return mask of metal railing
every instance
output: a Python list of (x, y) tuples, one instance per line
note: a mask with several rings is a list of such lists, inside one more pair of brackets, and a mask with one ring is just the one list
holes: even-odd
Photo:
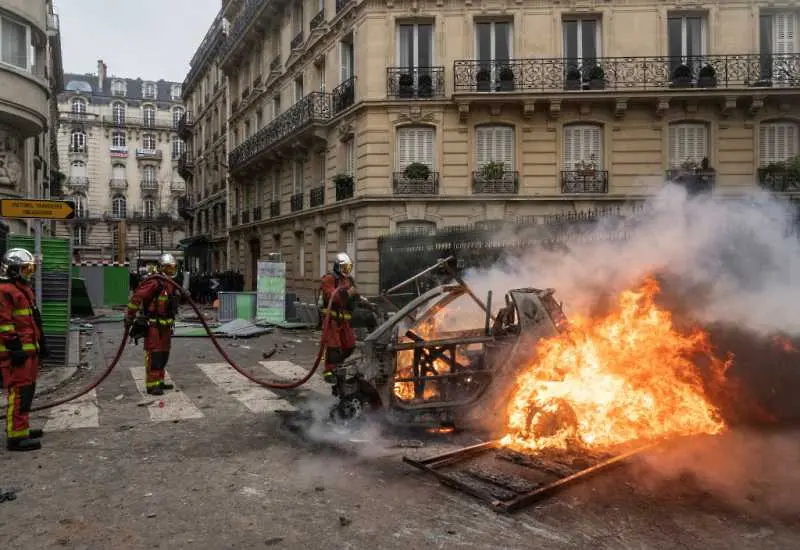
[(145, 179), (141, 179), (140, 182), (140, 186), (143, 191), (149, 191), (158, 190), (159, 186), (159, 182), (157, 180)]
[(504, 170), (501, 174), (487, 174), (482, 171), (472, 171), (472, 192), (475, 194), (515, 194), (519, 192), (519, 173), (516, 171), (508, 171)]
[(180, 120), (177, 125), (172, 118), (168, 120), (164, 118), (152, 117), (116, 116), (112, 115), (104, 115), (101, 120), (103, 124), (118, 127), (123, 127), (134, 126), (152, 129), (160, 128), (163, 129), (174, 129), (178, 128)]
[(247, 0), (244, 7), (239, 13), (230, 26), (226, 40), (220, 48), (219, 55), (219, 59), (225, 59), (236, 47), (245, 34), (247, 30), (254, 21), (265, 6), (273, 0)]
[(255, 222), (260, 221), (262, 218), (262, 208), (260, 207), (254, 207), (252, 211), (252, 220)]
[(275, 200), (270, 202), (270, 217), (275, 217), (280, 215), (280, 206), (281, 204), (279, 200)]
[(84, 176), (71, 176), (67, 178), (67, 184), (70, 188), (74, 190), (83, 189), (83, 190), (88, 189), (89, 185), (89, 178)]
[(437, 195), (439, 192), (439, 172), (430, 172), (427, 178), (412, 179), (405, 176), (405, 172), (393, 172), (393, 194), (423, 195)]
[(608, 193), (608, 171), (604, 170), (590, 170), (586, 171), (578, 170), (561, 171), (561, 189), (562, 193), (580, 194), (583, 193)]
[(144, 159), (161, 160), (163, 156), (163, 152), (158, 149), (154, 149), (136, 148), (136, 159)]
[(118, 190), (123, 191), (128, 188), (128, 183), (127, 179), (110, 178), (109, 183), (109, 188), (112, 190)]
[(248, 210), (243, 210), (241, 213), (241, 222), (242, 224), (246, 224), (250, 223), (250, 211)]
[(711, 192), (714, 188), (716, 184), (716, 172), (712, 169), (695, 169), (674, 168), (667, 170), (666, 176), (668, 180), (673, 183), (685, 186), (687, 192), (691, 195), (702, 193)]
[(311, 208), (324, 205), (325, 201), (325, 188), (324, 184), (309, 190), (309, 205)]
[(94, 121), (99, 118), (98, 114), (93, 113), (66, 111), (60, 111), (59, 114), (59, 119), (61, 120), (73, 122), (87, 122)]
[(182, 181), (170, 181), (170, 191), (173, 193), (186, 193), (186, 183)]
[(184, 151), (178, 159), (178, 170), (179, 174), (183, 177), (187, 177), (191, 172), (194, 167), (194, 163), (192, 155), (190, 151)]
[(312, 19), (309, 24), (309, 27), (312, 31), (324, 24), (325, 20), (325, 11), (323, 7)]
[(229, 155), (229, 166), (232, 171), (241, 167), (259, 155), (270, 149), (276, 143), (292, 135), (313, 124), (327, 122), (331, 117), (331, 95), (321, 92), (312, 92), (296, 103), (289, 109), (234, 149)]
[(338, 201), (345, 200), (354, 197), (354, 181), (351, 180), (347, 182), (337, 182), (335, 185), (335, 200)]
[(785, 167), (774, 167), (768, 166), (758, 168), (757, 172), (759, 185), (764, 189), (775, 192), (800, 191), (800, 174)]
[(300, 192), (292, 195), (290, 199), (290, 211), (293, 212), (302, 211), (304, 204), (304, 193)]
[(512, 59), (504, 60), (456, 60), (453, 66), (454, 92), (480, 92), (613, 90), (711, 88), (780, 87), (800, 87), (800, 53), (784, 54), (763, 54), (712, 55), (688, 57), (603, 57), (580, 63), (574, 59), (564, 58)]
[(331, 91), (332, 101), (332, 115), (334, 116), (352, 106), (355, 101), (355, 76), (351, 76)]
[(387, 67), (387, 97), (394, 99), (423, 99), (444, 97), (445, 88), (444, 79), (444, 67)]

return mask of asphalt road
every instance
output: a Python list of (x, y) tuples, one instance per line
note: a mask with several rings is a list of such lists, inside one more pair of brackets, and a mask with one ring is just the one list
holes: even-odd
[[(730, 434), (709, 447), (689, 448), (604, 475), (514, 515), (498, 515), (480, 503), (421, 475), (400, 460), (403, 454), (426, 456), (465, 443), (470, 438), (426, 440), (420, 449), (397, 448), (405, 439), (375, 432), (324, 442), (287, 430), (282, 412), (309, 407), (325, 410), (326, 387), (317, 381), (305, 390), (269, 394), (233, 375), (204, 339), (176, 339), (168, 372), (180, 391), (147, 400), (136, 383), (141, 374), (141, 347), (130, 347), (108, 381), (79, 403), (38, 414), (34, 424), (47, 430), (42, 451), (22, 454), (0, 451), (0, 487), (17, 489), (15, 501), (0, 503), (0, 542), (7, 548), (141, 549), (148, 548), (183, 549), (317, 548), (350, 549), (468, 548), (473, 549), (585, 548), (590, 549), (787, 549), (800, 547), (800, 436), (793, 434)], [(316, 349), (313, 332), (284, 332), (249, 340), (224, 341), (234, 358), (260, 375), (289, 375), (309, 366)], [(90, 349), (102, 346), (106, 360), (114, 354), (120, 325), (97, 325)], [(97, 375), (97, 363), (56, 393), (62, 396)], [(279, 352), (264, 366), (262, 353), (279, 343)]]

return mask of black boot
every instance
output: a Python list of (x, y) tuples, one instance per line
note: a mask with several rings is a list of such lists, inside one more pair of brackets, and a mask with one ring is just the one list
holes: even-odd
[(43, 430), (41, 429), (30, 429), (29, 432), (29, 438), (35, 439), (42, 438), (44, 434)]
[(172, 390), (174, 389), (174, 385), (162, 381), (160, 384), (160, 387), (164, 390)]
[(155, 387), (150, 387), (146, 389), (146, 393), (150, 395), (154, 395), (159, 396), (164, 394), (164, 389), (160, 386), (153, 386)]
[(27, 437), (25, 438), (9, 438), (7, 441), (7, 449), (10, 451), (28, 451), (39, 450), (41, 447), (41, 442), (37, 439)]

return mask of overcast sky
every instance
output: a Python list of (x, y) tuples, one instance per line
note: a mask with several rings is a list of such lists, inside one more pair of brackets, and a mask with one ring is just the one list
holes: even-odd
[(188, 70), (189, 62), (221, 6), (220, 0), (54, 0), (60, 19), (64, 72), (79, 73), (97, 73), (97, 59), (103, 59), (108, 67), (109, 75), (156, 80), (162, 79), (182, 82)]

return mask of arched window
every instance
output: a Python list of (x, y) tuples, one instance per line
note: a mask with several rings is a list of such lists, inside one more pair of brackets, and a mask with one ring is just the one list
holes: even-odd
[(564, 126), (562, 152), (562, 193), (607, 193), (607, 174), (604, 170), (603, 139), (603, 127), (595, 124), (576, 124)]
[(71, 198), (74, 203), (75, 209), (75, 213), (76, 217), (80, 218), (84, 218), (88, 216), (87, 203), (87, 199), (84, 193), (75, 193)]
[(86, 153), (86, 135), (82, 129), (73, 129), (70, 135), (70, 152), (75, 152)]
[(473, 179), (473, 191), (477, 193), (514, 193), (516, 189), (515, 164), (515, 138), (514, 127), (507, 125), (484, 125), (476, 128), (475, 137), (475, 147), (476, 169)]
[(670, 168), (679, 168), (683, 166), (690, 165), (699, 167), (703, 161), (709, 157), (708, 144), (708, 129), (706, 124), (702, 123), (677, 123), (671, 125), (669, 129), (670, 155)]
[(156, 201), (153, 197), (147, 196), (142, 200), (143, 214), (145, 218), (154, 218), (156, 214)]
[(120, 125), (125, 124), (126, 111), (126, 107), (124, 103), (119, 102), (115, 102), (112, 106), (112, 110), (113, 120), (115, 124)]
[(72, 113), (79, 114), (84, 114), (86, 111), (86, 101), (82, 98), (72, 98), (71, 109)]
[(73, 229), (73, 246), (82, 246), (86, 245), (87, 241), (87, 227), (84, 225), (76, 225)]
[(145, 127), (151, 128), (155, 126), (156, 114), (156, 110), (154, 106), (150, 105), (145, 105), (143, 108), (143, 123)]
[(126, 149), (126, 136), (125, 132), (121, 131), (114, 131), (112, 134), (112, 147), (118, 149)]
[(116, 218), (123, 218), (127, 217), (127, 201), (125, 197), (121, 195), (115, 195), (112, 200), (112, 215)]
[(435, 231), (436, 227), (436, 223), (425, 220), (404, 220), (396, 223), (397, 233), (414, 234), (429, 234)]
[(183, 108), (179, 107), (176, 107), (173, 111), (173, 128), (177, 128), (178, 125), (180, 120), (183, 116), (185, 112)]
[(69, 175), (70, 179), (81, 178), (87, 177), (87, 168), (85, 162), (76, 160), (70, 163), (70, 171)]
[(800, 154), (800, 132), (798, 123), (788, 121), (775, 121), (762, 123), (759, 129), (759, 163), (762, 168), (773, 164), (785, 162), (796, 157)]
[(158, 232), (154, 228), (150, 227), (145, 227), (142, 232), (142, 246), (147, 247), (158, 247)]

